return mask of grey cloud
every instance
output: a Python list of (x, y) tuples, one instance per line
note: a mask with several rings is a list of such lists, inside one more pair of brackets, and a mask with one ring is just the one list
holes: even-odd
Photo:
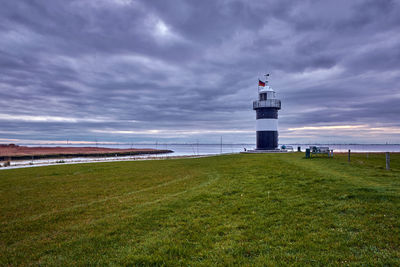
[[(64, 140), (65, 136), (83, 140), (97, 138), (109, 141), (134, 140), (153, 140), (162, 136), (139, 134), (126, 135), (108, 134), (95, 130), (140, 131), (152, 129), (173, 130), (252, 130), (254, 126), (254, 113), (251, 109), (251, 104), (257, 93), (257, 75), (271, 71), (271, 85), (279, 92), (283, 102), (280, 123), (283, 130), (294, 126), (361, 124), (397, 125), (398, 98), (390, 96), (398, 93), (400, 58), (398, 28), (400, 23), (398, 2), (392, 1), (343, 1), (332, 3), (313, 1), (181, 1), (172, 3), (165, 1), (134, 1), (126, 5), (110, 0), (98, 1), (9, 1), (4, 3), (0, 13), (0, 105), (2, 114), (86, 118), (98, 118), (102, 122), (20, 121), (0, 120), (0, 138), (12, 138)], [(254, 142), (254, 134), (239, 133), (230, 135), (231, 140), (237, 142)], [(206, 143), (219, 134), (201, 134), (197, 136), (185, 136), (183, 142), (191, 138), (203, 138)], [(164, 140), (179, 140), (179, 134), (172, 138), (170, 134)]]

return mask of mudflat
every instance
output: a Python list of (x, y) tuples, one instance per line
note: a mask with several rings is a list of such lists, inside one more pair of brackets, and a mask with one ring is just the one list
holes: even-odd
[(20, 158), (31, 157), (33, 156), (42, 158), (45, 157), (70, 156), (76, 156), (74, 155), (85, 156), (108, 155), (115, 154), (119, 155), (140, 154), (149, 154), (164, 153), (173, 152), (170, 150), (159, 150), (150, 148), (130, 149), (107, 148), (101, 147), (32, 147), (13, 145), (0, 145), (0, 158), (4, 158), (8, 157), (13, 158)]

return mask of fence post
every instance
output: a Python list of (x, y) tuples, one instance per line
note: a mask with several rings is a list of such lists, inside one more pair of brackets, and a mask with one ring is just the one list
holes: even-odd
[(310, 148), (306, 149), (305, 153), (305, 157), (308, 158), (312, 157), (311, 156), (310, 149), (308, 149)]
[(389, 152), (384, 153), (386, 154), (386, 170), (390, 170), (390, 156)]
[(350, 160), (351, 150), (349, 148), (348, 153), (348, 162), (350, 162)]

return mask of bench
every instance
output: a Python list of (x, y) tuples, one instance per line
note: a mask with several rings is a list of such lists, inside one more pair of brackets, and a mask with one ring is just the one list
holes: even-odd
[(293, 146), (286, 146), (286, 150), (290, 151), (294, 151), (293, 148)]
[(333, 157), (333, 150), (330, 150), (329, 147), (322, 147), (314, 146), (310, 146), (310, 156), (312, 155), (323, 154), (327, 154), (329, 158), (330, 157)]

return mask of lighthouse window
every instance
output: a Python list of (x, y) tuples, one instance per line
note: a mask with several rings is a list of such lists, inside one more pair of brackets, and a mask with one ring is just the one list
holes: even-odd
[(260, 100), (262, 101), (267, 99), (267, 94), (265, 93), (261, 93), (260, 96)]
[(275, 97), (275, 92), (268, 92), (268, 97), (267, 95), (268, 99), (274, 99)]

